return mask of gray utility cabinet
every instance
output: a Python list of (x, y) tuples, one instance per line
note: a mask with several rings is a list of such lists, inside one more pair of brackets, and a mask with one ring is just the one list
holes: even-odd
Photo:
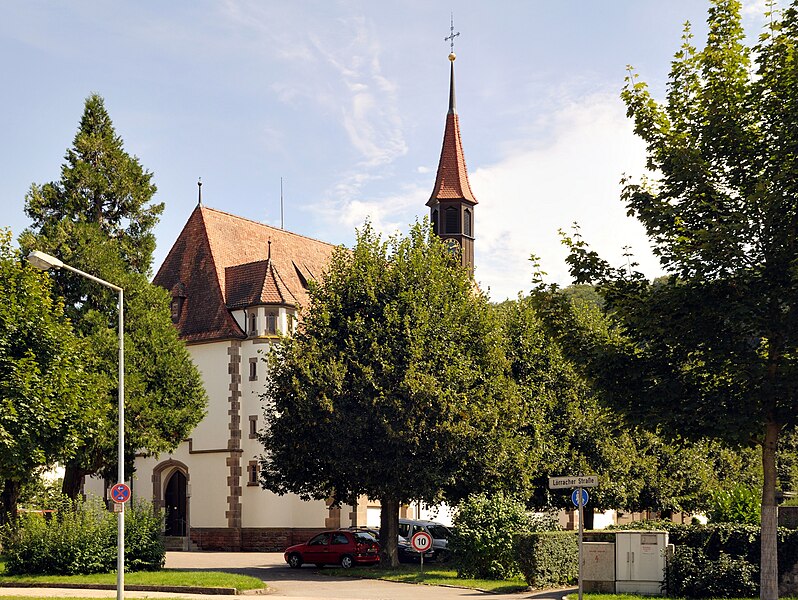
[(617, 531), (616, 536), (615, 548), (616, 558), (616, 593), (633, 593), (647, 595), (662, 595), (665, 576), (666, 552), (666, 547), (668, 543), (668, 533), (664, 531)]

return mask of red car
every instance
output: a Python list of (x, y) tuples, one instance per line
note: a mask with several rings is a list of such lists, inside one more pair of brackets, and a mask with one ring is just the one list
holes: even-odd
[(295, 545), (286, 549), (284, 556), (286, 561), (291, 568), (299, 568), (302, 564), (309, 563), (314, 564), (319, 567), (329, 564), (339, 564), (344, 568), (349, 568), (356, 564), (372, 565), (379, 562), (379, 544), (371, 534), (361, 531), (337, 530), (320, 533), (304, 544)]

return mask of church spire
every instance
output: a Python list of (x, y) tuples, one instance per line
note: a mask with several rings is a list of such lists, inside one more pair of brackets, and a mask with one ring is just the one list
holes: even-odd
[[(442, 146), (434, 189), (426, 205), (430, 208), (430, 219), (434, 232), (444, 239), (452, 251), (460, 253), (462, 264), (473, 272), (474, 262), (474, 209), (477, 201), (470, 187), (462, 145), (455, 99), (454, 68), (455, 55), (452, 51), (449, 55), (450, 65), (450, 79), (449, 104)], [(453, 42), (455, 36), (452, 25), (452, 34), (445, 40)]]

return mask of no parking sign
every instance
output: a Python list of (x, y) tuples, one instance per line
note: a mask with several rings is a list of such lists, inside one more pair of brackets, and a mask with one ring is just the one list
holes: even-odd
[(130, 499), (131, 493), (129, 486), (123, 483), (118, 483), (111, 488), (111, 496), (113, 500), (117, 503), (125, 503)]

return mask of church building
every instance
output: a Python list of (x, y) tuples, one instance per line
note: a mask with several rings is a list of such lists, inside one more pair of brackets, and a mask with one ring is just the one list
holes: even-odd
[[(306, 539), (323, 529), (371, 524), (378, 518), (378, 505), (364, 498), (354, 506), (330, 507), (323, 501), (304, 501), (293, 495), (278, 496), (259, 487), (258, 458), (264, 450), (256, 435), (264, 420), (260, 395), (264, 389), (267, 365), (263, 360), (282, 334), (291, 334), (302, 307), (308, 307), (307, 283), (322, 276), (334, 250), (333, 245), (204, 206), (201, 197), (153, 281), (171, 292), (171, 317), (201, 374), (209, 399), (207, 416), (173, 453), (137, 459), (133, 495), (151, 500), (166, 511), (166, 537), (172, 549), (275, 551)], [(474, 261), (474, 209), (477, 203), (469, 185), (455, 105), (454, 57), (452, 52), (448, 114), (434, 189), (428, 203), (432, 226), (473, 273)], [(414, 517), (414, 507), (406, 507), (404, 516)]]

